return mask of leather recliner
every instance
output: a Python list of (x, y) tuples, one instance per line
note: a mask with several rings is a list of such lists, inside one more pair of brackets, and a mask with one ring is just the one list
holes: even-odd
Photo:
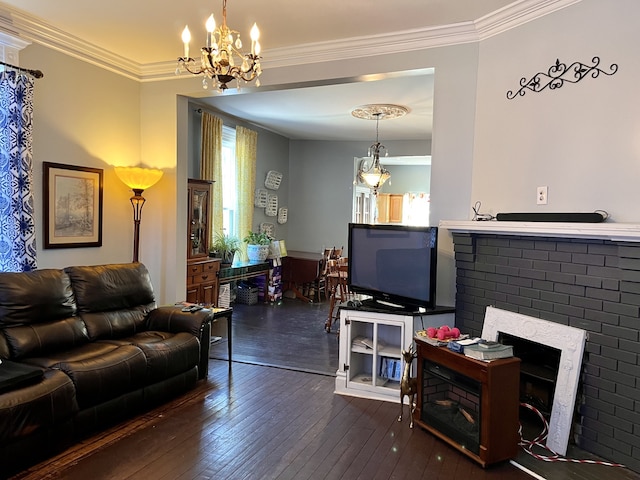
[(0, 463), (4, 469), (27, 451), (48, 451), (52, 445), (63, 446), (83, 435), (193, 387), (206, 367), (211, 311), (183, 312), (177, 307), (157, 307), (148, 271), (142, 263), (133, 263), (46, 269), (20, 273), (0, 273), (0, 359), (32, 366), (42, 371), (42, 377), (34, 383), (0, 394)]

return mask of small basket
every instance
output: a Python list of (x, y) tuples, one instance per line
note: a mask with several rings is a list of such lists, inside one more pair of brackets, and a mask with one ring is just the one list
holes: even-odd
[(278, 210), (278, 196), (274, 194), (269, 194), (267, 197), (267, 204), (265, 208), (265, 215), (270, 217), (274, 217), (277, 216)]
[(275, 190), (279, 189), (282, 180), (283, 174), (274, 170), (270, 170), (267, 174), (265, 181), (265, 185), (267, 189)]
[(261, 207), (263, 208), (267, 206), (268, 191), (265, 189), (257, 189), (255, 190), (254, 199), (254, 206), (257, 207)]
[(258, 295), (259, 289), (256, 287), (239, 285), (237, 289), (236, 299), (236, 303), (247, 305), (253, 305), (258, 303)]

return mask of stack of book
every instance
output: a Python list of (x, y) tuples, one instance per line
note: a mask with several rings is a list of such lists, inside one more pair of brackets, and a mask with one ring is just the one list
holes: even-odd
[(505, 345), (495, 342), (485, 342), (464, 346), (464, 355), (479, 360), (491, 360), (512, 357), (513, 355), (513, 347), (509, 345)]

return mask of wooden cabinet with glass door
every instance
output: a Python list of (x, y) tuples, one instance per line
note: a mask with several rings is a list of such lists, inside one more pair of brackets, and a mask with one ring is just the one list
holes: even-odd
[(218, 280), (218, 272), (220, 268), (220, 259), (209, 258), (209, 247), (211, 226), (210, 221), (212, 182), (207, 180), (189, 179), (188, 184), (187, 269), (187, 284), (186, 301), (193, 303), (200, 303), (208, 305), (217, 305), (219, 287)]

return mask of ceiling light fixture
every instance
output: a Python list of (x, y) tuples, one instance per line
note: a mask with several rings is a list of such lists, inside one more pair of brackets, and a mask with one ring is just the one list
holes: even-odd
[(388, 154), (386, 147), (379, 142), (379, 121), (382, 119), (389, 119), (398, 118), (407, 114), (408, 110), (406, 107), (388, 104), (372, 104), (358, 107), (351, 112), (354, 117), (369, 120), (376, 119), (376, 142), (369, 147), (368, 156), (373, 158), (370, 163), (365, 162), (361, 163), (358, 172), (358, 176), (372, 189), (374, 194), (377, 195), (379, 189), (391, 176), (390, 172), (380, 164), (380, 154), (383, 149), (386, 157)]
[[(227, 84), (233, 80), (237, 80), (237, 88), (240, 88), (240, 81), (249, 82), (254, 80), (261, 74), (260, 57), (261, 47), (258, 41), (260, 33), (255, 22), (250, 32), (251, 44), (251, 52), (245, 54), (241, 53), (242, 45), (239, 32), (227, 27), (226, 18), (226, 0), (223, 0), (223, 16), (222, 25), (217, 28), (213, 15), (208, 18), (205, 25), (207, 33), (206, 46), (201, 48), (201, 55), (199, 59), (189, 58), (189, 46), (191, 35), (187, 25), (182, 33), (182, 39), (184, 46), (184, 56), (178, 59), (177, 75), (183, 70), (195, 75), (204, 75), (203, 82), (203, 88), (208, 89), (208, 81), (222, 93), (229, 88)], [(256, 86), (260, 85), (259, 78), (256, 82)]]

